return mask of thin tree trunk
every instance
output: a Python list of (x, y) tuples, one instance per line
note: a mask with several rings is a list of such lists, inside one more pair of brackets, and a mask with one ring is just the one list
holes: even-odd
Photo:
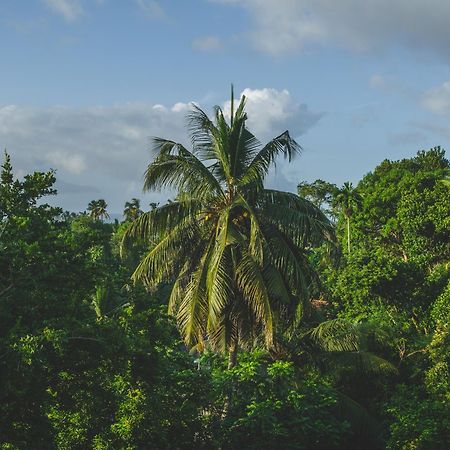
[(348, 254), (352, 253), (351, 252), (350, 235), (350, 217), (347, 217), (347, 238), (348, 250)]
[[(237, 362), (238, 348), (238, 339), (239, 338), (235, 337), (232, 342), (229, 349), (228, 362), (228, 370), (232, 369), (236, 366)], [(232, 383), (228, 392), (227, 397), (225, 401), (222, 416), (222, 420), (226, 417), (232, 406), (233, 399), (234, 393), (234, 383)]]

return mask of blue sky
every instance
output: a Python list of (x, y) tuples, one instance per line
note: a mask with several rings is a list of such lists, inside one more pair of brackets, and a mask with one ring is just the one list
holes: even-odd
[(120, 213), (126, 200), (139, 196), (144, 203), (163, 200), (167, 194), (141, 194), (143, 172), (150, 159), (150, 136), (161, 136), (187, 142), (183, 119), (192, 100), (209, 112), (214, 104), (226, 105), (231, 82), (237, 93), (245, 92), (248, 98), (249, 127), (264, 141), (289, 129), (304, 148), (304, 154), (290, 165), (281, 162), (268, 183), (283, 189), (294, 190), (299, 181), (320, 178), (340, 184), (348, 180), (355, 182), (385, 158), (394, 159), (412, 156), (417, 150), (440, 145), (447, 149), (450, 138), (450, 30), (447, 23), (450, 12), (448, 0), (341, 0), (50, 0), (2, 0), (0, 7), (0, 47), (2, 66), (0, 73), (0, 146), (8, 148), (19, 176), (34, 170), (57, 169), (59, 196), (56, 202), (71, 210), (83, 211), (91, 199), (105, 198), (112, 213)]

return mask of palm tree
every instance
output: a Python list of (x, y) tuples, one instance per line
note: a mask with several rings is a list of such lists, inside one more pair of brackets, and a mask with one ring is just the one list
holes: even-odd
[(351, 217), (357, 209), (361, 206), (362, 200), (361, 196), (353, 186), (351, 182), (345, 182), (342, 188), (339, 189), (336, 194), (334, 200), (334, 204), (341, 212), (346, 220), (347, 224), (347, 248), (349, 255), (351, 252), (350, 220)]
[(283, 338), (278, 349), (281, 355), (295, 361), (300, 365), (309, 365), (317, 370), (322, 371), (330, 377), (339, 378), (344, 368), (362, 372), (397, 373), (396, 367), (389, 361), (369, 351), (364, 344), (371, 332), (370, 326), (366, 324), (354, 324), (342, 318), (337, 318), (314, 323), (305, 323), (295, 329), (293, 333), (286, 334)]
[(139, 217), (142, 213), (143, 212), (140, 208), (140, 200), (136, 198), (133, 198), (130, 202), (126, 202), (125, 204), (124, 215), (126, 221), (133, 221)]
[(109, 215), (106, 210), (107, 206), (107, 204), (104, 199), (101, 199), (97, 200), (93, 200), (88, 204), (88, 208), (87, 209), (91, 218), (95, 220), (99, 220), (108, 219)]
[(308, 289), (315, 276), (308, 260), (308, 251), (314, 246), (333, 239), (333, 229), (325, 215), (310, 202), (294, 194), (264, 188), (264, 179), (277, 156), (282, 155), (290, 161), (301, 149), (286, 131), (263, 146), (247, 128), (244, 96), (235, 112), (232, 92), (230, 120), (229, 124), (222, 110), (216, 106), (214, 122), (196, 105), (188, 116), (188, 127), (192, 141), (192, 152), (174, 141), (158, 138), (154, 140), (156, 157), (145, 173), (144, 190), (174, 188), (180, 191), (175, 201), (143, 214), (131, 224), (124, 237), (123, 249), (133, 240), (156, 240), (156, 244), (141, 261), (133, 275), (134, 281), (141, 280), (150, 288), (164, 281), (174, 281), (169, 300), (169, 313), (175, 315), (187, 346), (202, 350), (206, 344), (216, 351), (229, 352), (229, 367), (235, 366), (239, 346), (251, 347), (258, 336), (262, 336), (267, 347), (271, 347), (283, 324), (292, 324), (301, 317), (302, 305), (308, 298)]

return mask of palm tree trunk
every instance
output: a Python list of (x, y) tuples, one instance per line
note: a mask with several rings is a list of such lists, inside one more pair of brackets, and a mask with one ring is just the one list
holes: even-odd
[(347, 216), (347, 238), (348, 254), (352, 253), (351, 252), (350, 235), (350, 218), (351, 217)]
[(237, 362), (238, 347), (238, 343), (236, 337), (231, 344), (230, 346), (228, 360), (228, 368), (229, 370), (235, 367)]

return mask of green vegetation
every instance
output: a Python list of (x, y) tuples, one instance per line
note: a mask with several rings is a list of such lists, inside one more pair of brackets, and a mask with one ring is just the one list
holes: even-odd
[(54, 173), (34, 173), (16, 180), (8, 154), (2, 166), (0, 185), (0, 443), (1, 449), (277, 449), (447, 449), (450, 438), (450, 210), (449, 163), (440, 147), (421, 152), (409, 159), (383, 162), (354, 186), (347, 182), (342, 188), (322, 180), (299, 184), (298, 195), (264, 189), (264, 177), (279, 154), (291, 159), (299, 148), (287, 132), (262, 146), (245, 126), (246, 118), (243, 101), (227, 120), (218, 108), (213, 122), (198, 108), (190, 116), (193, 151), (168, 140), (156, 139), (156, 157), (146, 172), (145, 188), (173, 187), (179, 191), (174, 201), (144, 213), (137, 198), (125, 204), (123, 223), (105, 223), (107, 205), (104, 200), (91, 201), (86, 214), (70, 214), (45, 203), (45, 196), (54, 195)]

